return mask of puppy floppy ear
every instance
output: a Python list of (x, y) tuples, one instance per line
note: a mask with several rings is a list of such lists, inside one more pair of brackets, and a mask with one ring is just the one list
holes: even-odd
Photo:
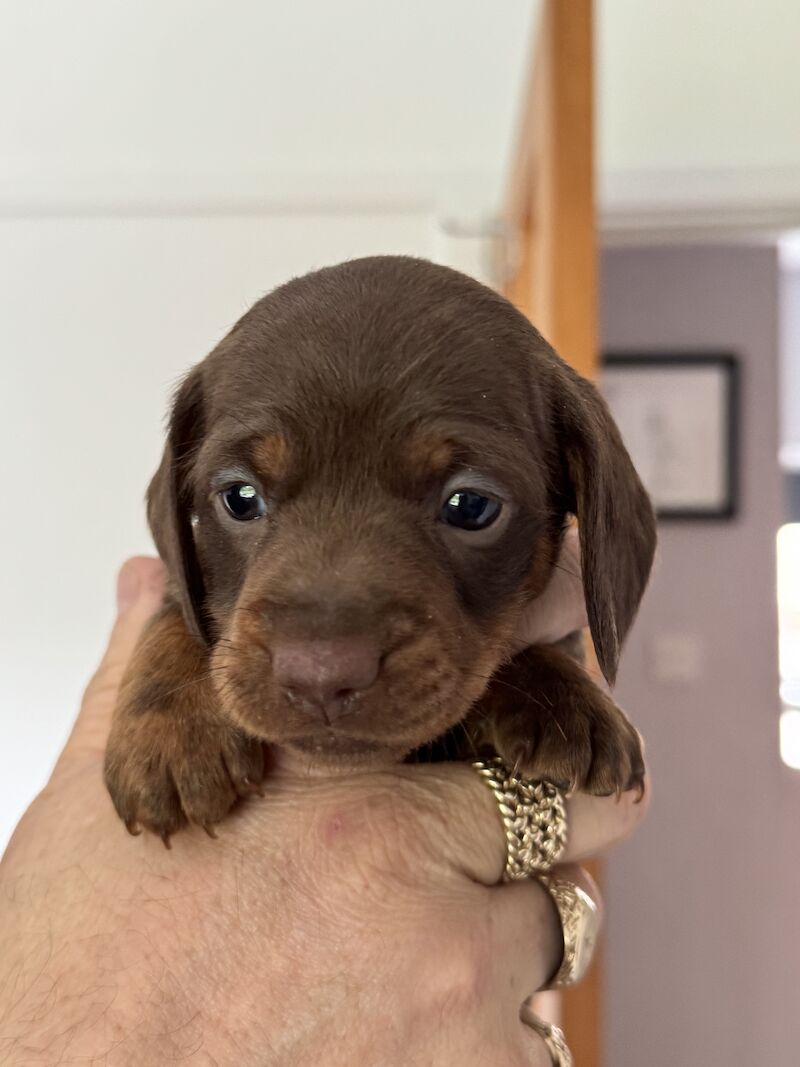
[(199, 369), (194, 369), (183, 381), (177, 390), (171, 411), (167, 440), (160, 465), (149, 486), (147, 493), (147, 512), (148, 520), (159, 554), (166, 564), (173, 588), (177, 594), (187, 626), (191, 634), (204, 642), (209, 640), (208, 624), (204, 614), (204, 584), (195, 547), (192, 525), (193, 493), (190, 476), (192, 461), (204, 433), (205, 419), (202, 378)]
[(578, 517), (583, 581), (589, 624), (600, 667), (610, 685), (615, 681), (622, 644), (632, 624), (650, 574), (656, 543), (656, 525), (652, 506), (604, 400), (593, 385), (559, 360), (558, 376), (560, 380), (555, 402), (560, 450), (566, 461), (566, 483), (567, 509)]

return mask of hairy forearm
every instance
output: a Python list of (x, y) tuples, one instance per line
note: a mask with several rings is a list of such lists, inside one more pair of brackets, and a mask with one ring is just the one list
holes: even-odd
[[(294, 1012), (275, 1011), (275, 1002), (266, 988), (253, 989), (250, 1004), (237, 1003), (224, 1011), (226, 996), (206, 998), (200, 978), (193, 982), (175, 971), (153, 940), (139, 933), (122, 937), (98, 934), (64, 941), (44, 931), (38, 936), (6, 936), (0, 986), (0, 1063), (7, 1067), (54, 1067), (68, 1062), (97, 1063), (109, 1067), (156, 1067), (173, 1062), (219, 1067), (280, 1067), (314, 1062), (329, 1067), (350, 1067), (354, 1062), (386, 1067), (408, 1067), (411, 1041), (426, 1051), (424, 1061), (415, 1056), (412, 1062), (448, 1065), (456, 1061), (427, 1047), (395, 1020), (387, 1002), (384, 1008), (348, 989), (346, 980), (317, 998), (307, 998), (308, 990), (298, 988)], [(354, 1003), (341, 1003), (348, 995), (356, 999), (361, 1015), (353, 1014)]]
[[(390, 782), (348, 780), (346, 790), (335, 782), (275, 782), (267, 804), (244, 810), (217, 841), (188, 830), (170, 853), (153, 837), (132, 841), (121, 832), (108, 803), (75, 806), (65, 819), (61, 791), (48, 789), (31, 808), (0, 866), (0, 1064), (4, 1067), (49, 1067), (74, 1062), (117, 1067), (161, 1067), (171, 1061), (213, 1067), (292, 1067), (301, 1062), (337, 1067), (367, 1062), (372, 1067), (478, 1067), (501, 1049), (508, 1067), (540, 1063), (541, 1042), (517, 1022), (514, 1001), (495, 961), (488, 910), (495, 894), (459, 872), (463, 849), (448, 858), (463, 818), (466, 841), (486, 802), (483, 790), (468, 790), (472, 778), (452, 773), (450, 782), (394, 775)], [(446, 821), (428, 794), (437, 785), (458, 797)], [(474, 849), (468, 867), (480, 876), (492, 853)], [(523, 914), (535, 915), (538, 898), (533, 894)], [(517, 1058), (508, 1051), (522, 1045), (529, 1050)]]
[[(148, 1058), (139, 1058), (138, 1063), (166, 1062), (167, 1052), (194, 1040), (196, 1006), (172, 973), (163, 951), (166, 932), (155, 928), (144, 915), (136, 915), (121, 923), (115, 908), (93, 891), (89, 877), (78, 866), (60, 872), (62, 879), (76, 882), (73, 911), (66, 915), (58, 909), (59, 891), (35, 876), (24, 875), (2, 882), (3, 912), (0, 930), (0, 1059), (3, 1064), (52, 1064), (80, 1060), (116, 1063), (134, 1062), (134, 1056), (149, 1049)], [(30, 917), (47, 915), (46, 924), (32, 921)], [(42, 907), (40, 902), (50, 900), (57, 906)]]
[[(340, 966), (319, 968), (320, 940), (312, 936), (322, 917), (305, 916), (298, 931), (275, 903), (256, 922), (247, 901), (252, 892), (272, 896), (270, 879), (226, 868), (222, 876), (197, 871), (189, 856), (176, 864), (174, 854), (137, 855), (135, 865), (111, 869), (100, 847), (81, 863), (71, 863), (46, 876), (38, 873), (35, 855), (21, 855), (12, 848), (0, 871), (0, 1059), (2, 1067), (43, 1067), (70, 1062), (98, 1063), (110, 1067), (156, 1067), (173, 1062), (232, 1067), (263, 1067), (314, 1061), (330, 1067), (361, 1062), (397, 1067), (406, 1064), (410, 1034), (402, 1032), (376, 968), (367, 982), (343, 959)], [(230, 922), (242, 907), (241, 922)], [(297, 906), (297, 886), (290, 893)]]
[[(48, 1067), (73, 1062), (102, 1064), (106, 1067), (156, 1067), (173, 1062), (213, 1067), (289, 1067), (299, 1063), (315, 1063), (330, 1067), (350, 1067), (354, 1063), (368, 1063), (373, 1067), (463, 1067), (488, 1061), (497, 1047), (507, 1047), (507, 1036), (464, 1025), (453, 1027), (451, 1015), (460, 1017), (467, 1006), (447, 996), (432, 1010), (408, 1013), (407, 1006), (416, 999), (413, 988), (388, 987), (379, 975), (368, 985), (346, 971), (315, 983), (312, 963), (279, 984), (242, 982), (242, 976), (211, 975), (205, 950), (204, 974), (194, 970), (192, 945), (177, 945), (171, 924), (154, 922), (148, 912), (155, 906), (170, 910), (169, 901), (143, 901), (124, 915), (87, 887), (79, 916), (66, 918), (52, 911), (46, 929), (33, 928), (24, 917), (41, 909), (30, 909), (31, 893), (48, 895), (48, 887), (18, 880), (15, 885), (0, 884), (4, 904), (0, 940), (0, 1063), (5, 1067)], [(549, 1062), (534, 1038), (524, 1062), (533, 1066)], [(80, 879), (78, 870), (64, 876)]]

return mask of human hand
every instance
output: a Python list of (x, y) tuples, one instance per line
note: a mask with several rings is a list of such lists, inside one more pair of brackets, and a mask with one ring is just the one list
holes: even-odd
[[(277, 765), (265, 783), (265, 799), (248, 803), (222, 823), (216, 842), (194, 828), (181, 833), (168, 853), (154, 836), (126, 836), (102, 784), (102, 755), (119, 680), (142, 627), (161, 601), (164, 574), (158, 561), (140, 559), (127, 563), (120, 580), (122, 609), (103, 662), (87, 691), (79, 719), (48, 785), (23, 817), (0, 868), (0, 1060), (11, 1065), (50, 1065), (71, 1060), (148, 1067), (180, 1059), (190, 1064), (244, 1067), (309, 1062), (337, 1065), (477, 1064), (546, 1065), (549, 1058), (539, 1037), (519, 1022), (520, 1003), (555, 972), (561, 937), (550, 898), (536, 881), (497, 886), (505, 861), (505, 846), (493, 797), (470, 768), (459, 765), (405, 767), (332, 779), (302, 778)], [(630, 832), (645, 811), (630, 794), (619, 799), (576, 796), (569, 801), (570, 842), (565, 860), (581, 860)]]
[(579, 537), (577, 525), (569, 525), (565, 532), (559, 556), (550, 581), (543, 593), (528, 605), (517, 628), (514, 643), (515, 652), (534, 644), (551, 644), (588, 625), (588, 621), (582, 581)]

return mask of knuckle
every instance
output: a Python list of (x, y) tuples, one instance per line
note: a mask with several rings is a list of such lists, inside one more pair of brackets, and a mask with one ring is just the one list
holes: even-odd
[(470, 1017), (485, 1003), (493, 984), (493, 955), (488, 925), (464, 921), (453, 921), (452, 916), (427, 931), (417, 957), (425, 963), (420, 969), (416, 992), (421, 1010), (450, 1021), (455, 1017)]
[(317, 847), (326, 857), (326, 862), (336, 865), (339, 859), (348, 866), (355, 864), (375, 875), (398, 878), (413, 869), (419, 858), (421, 836), (419, 813), (402, 789), (398, 790), (391, 776), (372, 775), (368, 787), (336, 794), (315, 809), (314, 836)]

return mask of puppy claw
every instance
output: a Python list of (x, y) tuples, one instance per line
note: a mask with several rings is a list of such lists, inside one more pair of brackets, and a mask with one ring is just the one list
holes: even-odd
[(125, 821), (126, 829), (131, 836), (139, 836), (142, 832), (142, 827), (136, 819), (129, 819)]
[(216, 840), (218, 839), (218, 835), (213, 827), (207, 824), (203, 824), (203, 829), (209, 838)]

